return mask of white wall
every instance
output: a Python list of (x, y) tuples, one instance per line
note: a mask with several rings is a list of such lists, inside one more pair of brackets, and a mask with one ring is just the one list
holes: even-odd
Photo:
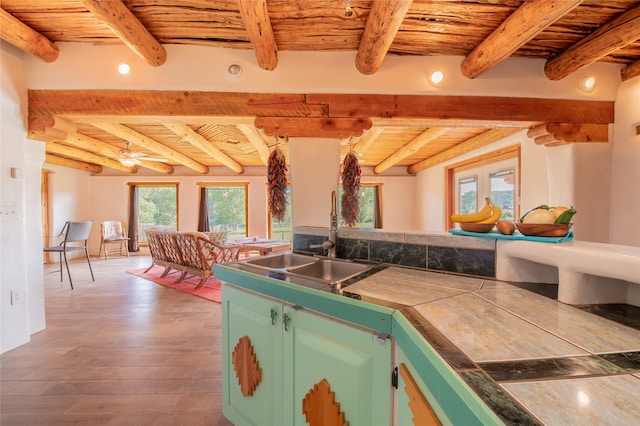
[(617, 95), (614, 130), (615, 136), (613, 148), (611, 172), (610, 223), (610, 242), (627, 245), (640, 246), (640, 135), (636, 135), (636, 127), (640, 125), (640, 76), (624, 82), (620, 87)]
[[(0, 135), (0, 206), (2, 210), (0, 218), (0, 354), (28, 342), (31, 334), (45, 328), (42, 263), (42, 239), (40, 199), (40, 169), (44, 156), (44, 145), (26, 139), (26, 117), (27, 95), (24, 77), (25, 73), (23, 53), (4, 42), (0, 42), (0, 66), (1, 70), (0, 109), (1, 130)], [(12, 178), (10, 173), (11, 167), (20, 170), (21, 177)]]

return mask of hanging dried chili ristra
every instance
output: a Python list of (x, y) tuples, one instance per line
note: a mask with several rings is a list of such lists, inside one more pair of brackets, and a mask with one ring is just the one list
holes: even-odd
[(287, 170), (285, 157), (279, 147), (276, 147), (271, 153), (268, 160), (268, 174), (269, 204), (271, 216), (280, 222), (284, 220), (287, 203), (286, 197), (287, 183), (286, 174)]
[(343, 162), (342, 181), (343, 193), (341, 207), (341, 214), (346, 226), (353, 227), (358, 219), (360, 214), (359, 199), (361, 169), (357, 157), (354, 152), (349, 152), (345, 157)]

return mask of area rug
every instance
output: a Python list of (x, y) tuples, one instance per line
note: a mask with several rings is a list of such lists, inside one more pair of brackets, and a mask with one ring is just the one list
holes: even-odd
[(144, 272), (147, 268), (128, 270), (127, 272), (133, 275), (152, 281), (157, 284), (178, 290), (219, 303), (221, 303), (221, 281), (211, 276), (200, 289), (196, 289), (201, 277), (191, 276), (179, 283), (174, 283), (178, 277), (178, 272), (174, 272), (164, 277), (160, 277), (166, 268), (155, 265), (148, 272)]

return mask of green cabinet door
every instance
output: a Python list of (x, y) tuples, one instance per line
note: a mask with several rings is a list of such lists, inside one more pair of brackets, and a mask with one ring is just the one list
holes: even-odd
[[(335, 402), (339, 404), (339, 410), (350, 425), (389, 425), (391, 421), (391, 339), (378, 337), (370, 330), (365, 330), (329, 317), (286, 306), (284, 310), (284, 318), (288, 319), (284, 328), (284, 377), (285, 425), (308, 425), (303, 409), (304, 398), (310, 398), (308, 403), (312, 403), (319, 393), (314, 387), (326, 379)], [(287, 409), (287, 401), (291, 402)]]
[(395, 363), (397, 368), (398, 386), (395, 396), (395, 418), (393, 424), (399, 426), (419, 424), (430, 425), (450, 425), (452, 424), (446, 416), (444, 412), (436, 402), (434, 397), (429, 389), (417, 373), (413, 366), (402, 350), (398, 346), (395, 349)]
[[(282, 306), (281, 302), (241, 290), (224, 284), (222, 292), (223, 304), (222, 309), (223, 375), (223, 414), (236, 425), (284, 425), (282, 418), (282, 335), (281, 326)], [(249, 390), (242, 391), (241, 379), (249, 383)], [(233, 356), (234, 350), (240, 359), (234, 365)]]

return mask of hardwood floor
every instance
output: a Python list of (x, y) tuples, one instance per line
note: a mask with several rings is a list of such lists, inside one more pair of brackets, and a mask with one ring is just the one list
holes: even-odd
[(232, 425), (222, 414), (221, 306), (217, 303), (161, 286), (129, 274), (125, 271), (150, 265), (149, 256), (133, 256), (128, 258), (91, 259), (96, 280), (92, 283), (86, 261), (74, 261), (70, 267), (75, 289), (71, 291), (67, 277), (60, 283), (56, 265), (45, 265), (46, 329), (33, 335), (30, 343), (0, 355), (0, 422), (3, 426), (16, 425), (56, 425), (79, 424), (102, 425)]

